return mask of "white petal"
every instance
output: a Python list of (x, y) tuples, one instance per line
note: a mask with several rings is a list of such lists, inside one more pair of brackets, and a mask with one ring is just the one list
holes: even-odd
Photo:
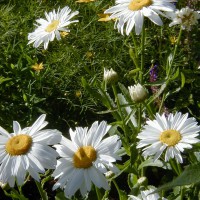
[(90, 178), (95, 185), (99, 188), (101, 188), (101, 187), (105, 189), (105, 190), (109, 190), (110, 188), (106, 179), (102, 174), (102, 173), (97, 170), (96, 168), (92, 167), (91, 166), (89, 173)]
[(20, 125), (17, 121), (13, 121), (13, 129), (15, 134), (17, 135), (21, 133), (21, 129)]

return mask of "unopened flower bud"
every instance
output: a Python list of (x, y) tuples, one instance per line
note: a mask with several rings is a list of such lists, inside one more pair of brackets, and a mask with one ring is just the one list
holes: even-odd
[(4, 183), (0, 181), (0, 186), (3, 190), (7, 185), (7, 183)]
[(111, 84), (117, 81), (118, 79), (118, 75), (112, 68), (109, 70), (108, 70), (104, 68), (104, 81), (108, 82), (106, 83), (111, 83)]
[(114, 172), (110, 171), (107, 171), (105, 174), (106, 178), (110, 178), (114, 176), (115, 175)]
[(131, 98), (133, 101), (139, 103), (137, 102), (141, 102), (145, 100), (147, 96), (148, 92), (147, 91), (143, 86), (138, 83), (137, 85), (131, 86), (128, 87)]

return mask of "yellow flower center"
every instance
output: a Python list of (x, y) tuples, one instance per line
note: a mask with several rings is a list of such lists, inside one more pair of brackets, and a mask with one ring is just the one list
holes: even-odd
[(32, 144), (32, 138), (28, 135), (24, 134), (20, 134), (20, 135), (15, 136), (9, 139), (5, 146), (6, 148), (7, 153), (8, 153), (13, 156), (26, 154), (29, 150)]
[(131, 11), (135, 11), (140, 10), (144, 7), (150, 6), (153, 2), (151, 1), (153, 0), (132, 0), (129, 5), (128, 7)]
[(84, 169), (88, 168), (92, 166), (92, 162), (96, 160), (97, 156), (96, 150), (91, 146), (82, 146), (84, 147), (80, 147), (74, 155), (73, 157), (74, 165), (77, 168), (86, 168)]
[(55, 30), (56, 29), (57, 29), (58, 24), (59, 26), (59, 20), (52, 20), (52, 22), (46, 27), (45, 31), (47, 32), (51, 32)]
[(161, 133), (160, 137), (160, 141), (163, 143), (167, 144), (169, 146), (175, 146), (181, 139), (181, 135), (178, 131), (169, 129), (170, 130), (166, 130)]

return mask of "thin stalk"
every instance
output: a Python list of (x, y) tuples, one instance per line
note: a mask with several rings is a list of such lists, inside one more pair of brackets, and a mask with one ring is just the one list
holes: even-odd
[(138, 59), (138, 48), (136, 40), (134, 33), (132, 33), (132, 35), (134, 46), (134, 59), (133, 60), (136, 67), (137, 68), (139, 68)]
[(150, 119), (154, 119), (154, 114), (152, 110), (150, 105), (145, 103), (144, 101), (143, 103), (147, 110), (150, 117)]
[(141, 126), (142, 110), (142, 106), (140, 102), (139, 104), (138, 111), (138, 134), (140, 132)]
[(112, 84), (113, 92), (116, 99), (118, 110), (119, 110), (119, 114), (120, 114), (123, 127), (124, 133), (127, 139), (126, 126), (123, 115), (121, 108), (121, 107), (118, 97), (116, 88), (115, 84)]
[(159, 47), (159, 61), (163, 60), (162, 59), (162, 55), (161, 57), (162, 53), (161, 55), (162, 43), (162, 37), (163, 33), (163, 29), (161, 26), (160, 32), (159, 45), (158, 49)]
[(119, 197), (120, 200), (124, 199), (123, 198), (121, 194), (120, 188), (118, 186), (115, 180), (114, 179), (112, 180), (117, 190)]
[(102, 200), (102, 194), (100, 192), (99, 188), (95, 186), (95, 190), (97, 195), (97, 199), (100, 200)]
[(165, 97), (165, 92), (162, 96), (161, 103), (160, 104), (158, 113), (161, 113), (162, 108), (164, 103)]
[(45, 191), (43, 189), (40, 183), (35, 180), (35, 182), (39, 192), (42, 199), (43, 200), (48, 200), (48, 198)]
[(182, 29), (180, 26), (180, 29), (178, 37), (174, 50), (171, 61), (169, 64), (169, 69), (167, 75), (168, 79), (169, 78), (171, 70), (174, 60), (174, 58), (175, 58), (178, 46), (179, 45), (182, 33)]
[(143, 76), (144, 62), (144, 51), (145, 37), (145, 28), (144, 24), (142, 30), (141, 45), (141, 64), (140, 68), (139, 77), (140, 84), (144, 83), (143, 82)]

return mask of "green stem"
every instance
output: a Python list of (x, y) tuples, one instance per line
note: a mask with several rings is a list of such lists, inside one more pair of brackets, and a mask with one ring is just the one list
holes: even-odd
[(139, 79), (141, 85), (143, 82), (143, 76), (144, 62), (144, 51), (145, 37), (145, 28), (144, 24), (142, 30), (141, 45), (141, 66), (140, 68)]
[(164, 103), (165, 97), (165, 92), (162, 96), (161, 103), (160, 104), (158, 113), (161, 113), (162, 108)]
[(35, 179), (35, 182), (39, 192), (42, 199), (43, 200), (48, 200), (48, 198), (45, 191), (43, 189), (40, 182), (37, 182)]
[(132, 35), (134, 46), (134, 56), (133, 61), (137, 69), (138, 67), (139, 69), (138, 58), (138, 52), (137, 54), (138, 50), (136, 39), (134, 33), (132, 33)]
[(178, 46), (179, 45), (182, 33), (182, 29), (181, 27), (179, 33), (178, 37), (174, 50), (171, 61), (169, 64), (169, 69), (167, 75), (168, 79), (169, 78), (171, 71), (172, 66), (174, 61), (174, 57), (175, 58)]
[(163, 43), (162, 39), (163, 33), (163, 29), (161, 26), (160, 32), (159, 45), (158, 49), (159, 47), (159, 58), (160, 62), (162, 59), (162, 55), (161, 51), (162, 47), (162, 41)]
[(152, 110), (150, 105), (145, 103), (144, 101), (143, 103), (147, 110), (150, 117), (150, 119), (154, 119), (154, 114)]
[(119, 101), (117, 92), (115, 84), (112, 84), (113, 91), (116, 99), (118, 110), (121, 117), (122, 124), (124, 132), (124, 133), (127, 139), (126, 129), (126, 126), (123, 115), (121, 108), (120, 102)]
[(100, 192), (99, 188), (95, 186), (95, 190), (97, 195), (97, 199), (100, 200), (102, 200), (102, 194)]
[(140, 102), (139, 104), (138, 111), (138, 134), (140, 132), (141, 126), (142, 110), (142, 106)]
[(119, 196), (119, 200), (123, 200), (124, 199), (123, 196), (122, 191), (121, 193), (120, 189), (117, 184), (115, 180), (114, 179), (112, 180), (117, 190)]

